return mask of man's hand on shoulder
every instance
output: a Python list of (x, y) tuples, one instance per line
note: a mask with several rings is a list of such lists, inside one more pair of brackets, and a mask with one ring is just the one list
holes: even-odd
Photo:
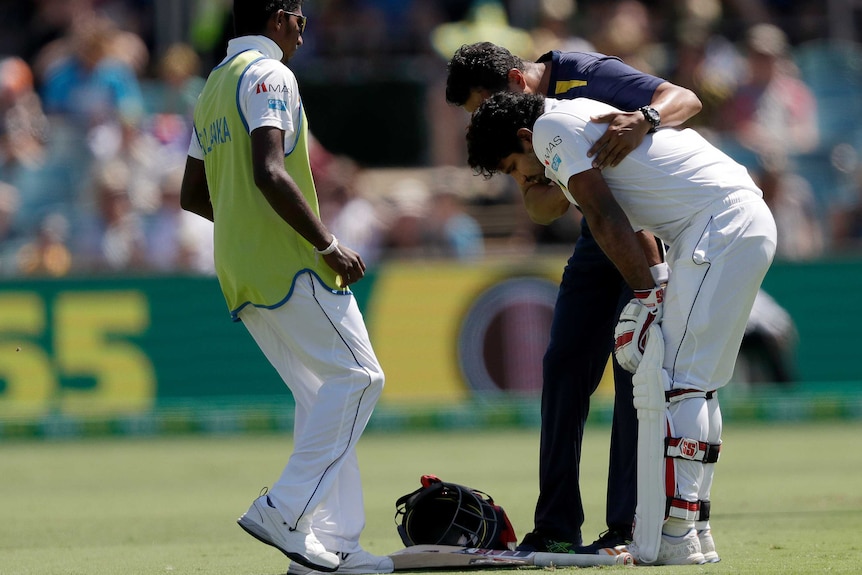
[(595, 157), (592, 166), (599, 169), (616, 166), (633, 150), (639, 146), (652, 126), (640, 111), (634, 112), (613, 112), (591, 117), (591, 122), (608, 124), (607, 129), (600, 139), (596, 141), (587, 153), (587, 157)]

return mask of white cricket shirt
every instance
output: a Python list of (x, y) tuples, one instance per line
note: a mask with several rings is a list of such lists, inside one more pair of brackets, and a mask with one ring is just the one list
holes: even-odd
[[(602, 169), (602, 174), (617, 201), (626, 213), (635, 229), (646, 229), (670, 245), (697, 215), (718, 204), (731, 205), (738, 194), (742, 199), (751, 195), (736, 193), (747, 189), (762, 198), (762, 194), (744, 167), (713, 146), (695, 131), (665, 128), (646, 136), (643, 142), (615, 167)], [(606, 132), (607, 124), (592, 123), (589, 117), (615, 111), (613, 107), (591, 99), (579, 98), (572, 100), (545, 99), (545, 114), (536, 121), (533, 132), (533, 147), (536, 155), (546, 168), (546, 175), (560, 185), (570, 202), (576, 203), (566, 187), (571, 176), (592, 169), (592, 158), (587, 158), (587, 150)]]

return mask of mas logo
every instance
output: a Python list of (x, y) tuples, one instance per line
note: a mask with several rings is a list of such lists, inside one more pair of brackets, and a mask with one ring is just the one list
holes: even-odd
[(256, 94), (267, 93), (290, 93), (288, 86), (283, 84), (278, 85), (274, 84), (259, 83), (256, 87)]
[(555, 135), (548, 144), (545, 149), (543, 156), (546, 164), (551, 155), (554, 149), (562, 143), (562, 137), (558, 135)]

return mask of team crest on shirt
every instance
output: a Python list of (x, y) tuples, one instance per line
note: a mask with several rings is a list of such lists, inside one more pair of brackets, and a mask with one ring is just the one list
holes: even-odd
[(284, 100), (274, 99), (268, 99), (268, 108), (279, 111), (287, 111), (287, 105)]

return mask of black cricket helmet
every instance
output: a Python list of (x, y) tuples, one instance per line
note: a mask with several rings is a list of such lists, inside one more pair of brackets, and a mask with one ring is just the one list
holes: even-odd
[(453, 483), (444, 482), (434, 475), (424, 475), (421, 479), (422, 487), (399, 498), (396, 502), (395, 518), (398, 532), (405, 546), (424, 544), (447, 545), (473, 548), (494, 549), (509, 549), (517, 540), (514, 530), (504, 510), (494, 502), (490, 496), (478, 490)]

